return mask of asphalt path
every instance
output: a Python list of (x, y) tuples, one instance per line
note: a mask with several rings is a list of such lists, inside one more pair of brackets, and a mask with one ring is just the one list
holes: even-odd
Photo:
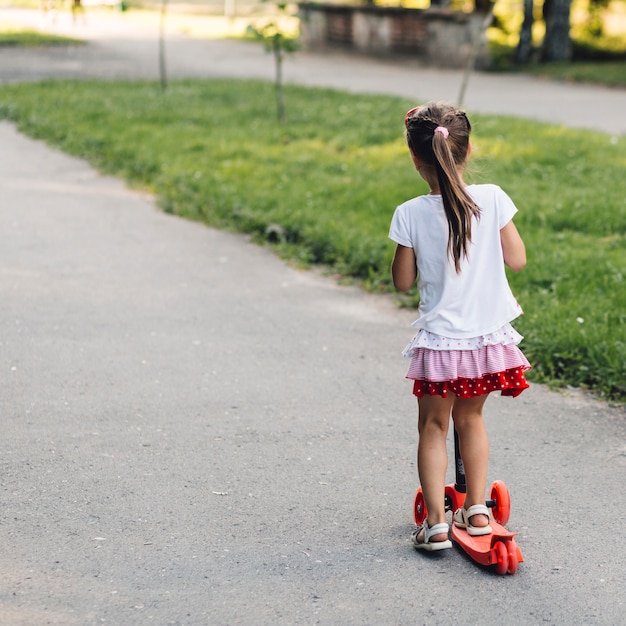
[[(456, 548), (434, 558), (416, 552), (409, 546), (415, 474), (416, 410), (400, 353), (410, 335), (411, 312), (398, 310), (389, 298), (368, 295), (313, 272), (298, 271), (246, 239), (161, 213), (149, 196), (130, 191), (119, 181), (99, 174), (84, 163), (19, 134), (11, 124), (0, 122), (0, 349), (1, 481), (0, 624), (470, 624), (624, 624), (625, 536), (620, 517), (626, 508), (623, 486), (626, 466), (625, 413), (576, 390), (557, 394), (536, 383), (518, 399), (491, 397), (485, 411), (491, 442), (490, 480), (503, 479), (512, 491), (511, 522), (525, 560), (515, 576), (499, 576), (473, 563)], [(53, 74), (36, 51), (25, 51), (24, 69), (35, 56), (41, 73)], [(118, 63), (102, 53), (102, 68)]]

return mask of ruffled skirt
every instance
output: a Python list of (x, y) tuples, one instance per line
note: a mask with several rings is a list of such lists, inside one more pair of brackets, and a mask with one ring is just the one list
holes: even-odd
[(419, 397), (426, 395), (439, 395), (445, 398), (450, 391), (460, 398), (471, 398), (499, 390), (503, 396), (516, 396), (529, 386), (523, 373), (531, 367), (523, 352), (516, 346), (523, 338), (508, 324), (493, 333), (469, 339), (456, 339), (443, 337), (422, 329), (409, 344), (403, 353), (411, 362), (406, 377), (414, 381), (413, 394)]

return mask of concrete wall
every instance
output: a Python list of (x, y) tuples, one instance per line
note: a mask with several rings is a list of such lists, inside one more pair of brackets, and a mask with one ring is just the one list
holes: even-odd
[[(469, 14), (457, 12), (444, 8), (433, 8), (424, 10), (395, 7), (362, 6), (313, 3), (300, 3), (299, 8), (301, 39), (307, 49), (321, 49), (329, 47), (340, 47), (371, 56), (411, 55), (432, 66), (459, 68), (465, 66), (475, 34), (480, 32), (484, 18), (483, 14)], [(483, 35), (476, 61), (476, 67), (485, 67), (489, 64), (488, 50)]]

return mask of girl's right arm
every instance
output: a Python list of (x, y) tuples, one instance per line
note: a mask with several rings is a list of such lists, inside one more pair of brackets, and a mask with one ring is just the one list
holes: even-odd
[(520, 271), (526, 264), (526, 255), (525, 246), (521, 237), (517, 229), (511, 219), (500, 231), (500, 236), (504, 259), (505, 264), (514, 271)]
[(398, 243), (395, 253), (392, 265), (392, 277), (395, 288), (401, 291), (408, 291), (415, 283), (417, 276), (417, 271), (415, 254), (413, 248), (403, 246)]

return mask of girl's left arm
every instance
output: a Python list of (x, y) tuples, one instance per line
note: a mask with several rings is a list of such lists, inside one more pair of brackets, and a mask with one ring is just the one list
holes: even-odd
[(401, 291), (408, 291), (415, 283), (417, 276), (417, 271), (415, 254), (413, 248), (403, 246), (398, 243), (392, 264), (392, 273), (393, 283), (396, 288)]
[(524, 243), (517, 229), (511, 219), (500, 231), (500, 236), (504, 259), (506, 265), (516, 272), (521, 270), (526, 264), (526, 253)]

